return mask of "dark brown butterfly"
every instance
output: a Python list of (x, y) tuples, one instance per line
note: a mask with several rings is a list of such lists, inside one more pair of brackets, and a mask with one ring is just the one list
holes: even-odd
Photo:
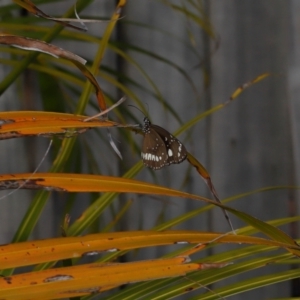
[(162, 167), (167, 166), (171, 164), (176, 164), (180, 163), (186, 159), (187, 155), (187, 151), (184, 145), (180, 141), (167, 131), (161, 127), (156, 125), (152, 125), (149, 119), (145, 116), (144, 123), (142, 129), (144, 133), (144, 137), (141, 156), (143, 160), (144, 165), (151, 168), (155, 170), (161, 169)]

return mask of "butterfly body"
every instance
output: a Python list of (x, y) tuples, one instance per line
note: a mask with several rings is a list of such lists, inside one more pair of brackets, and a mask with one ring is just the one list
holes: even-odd
[(144, 134), (144, 137), (141, 156), (145, 165), (155, 170), (161, 169), (162, 167), (167, 166), (171, 164), (176, 164), (180, 163), (186, 159), (187, 155), (187, 151), (183, 144), (175, 137), (166, 130), (159, 126), (151, 124), (150, 120), (146, 116), (144, 119), (144, 124), (142, 129)]

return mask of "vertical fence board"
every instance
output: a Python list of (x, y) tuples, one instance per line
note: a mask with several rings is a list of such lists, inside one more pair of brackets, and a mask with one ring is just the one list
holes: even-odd
[[(288, 2), (277, 0), (254, 1), (250, 0), (211, 0), (205, 1), (209, 18), (220, 41), (219, 49), (212, 51), (215, 44), (211, 43), (211, 52), (203, 50), (209, 38), (202, 38), (205, 34), (182, 15), (157, 1), (129, 0), (125, 8), (121, 39), (150, 53), (128, 49), (128, 54), (144, 69), (161, 92), (162, 99), (167, 101), (179, 115), (183, 124), (206, 108), (226, 101), (237, 87), (264, 72), (271, 72), (272, 76), (247, 90), (236, 100), (224, 109), (198, 124), (187, 133), (179, 137), (186, 145), (189, 151), (206, 166), (211, 175), (219, 195), (223, 198), (263, 187), (294, 184), (294, 173), (299, 184), (299, 155), (300, 142), (299, 103), (299, 37), (300, 25), (298, 18), (300, 6), (296, 0)], [(166, 199), (146, 197), (138, 197), (129, 211), (123, 230), (151, 229), (162, 211), (164, 219), (168, 219), (200, 206), (198, 203), (183, 199)], [(292, 194), (287, 190), (251, 195), (230, 205), (266, 221), (289, 216), (289, 199)], [(180, 189), (185, 178), (184, 190), (208, 196), (208, 191), (193, 168), (185, 176), (188, 166), (186, 162), (180, 165), (174, 165), (152, 174), (146, 169), (141, 172), (138, 179)], [(172, 132), (181, 125), (174, 115), (170, 114), (156, 96), (137, 88), (132, 89), (149, 109), (149, 115), (153, 123), (160, 125)], [(14, 231), (12, 224), (17, 224), (26, 206), (17, 196), (17, 206), (11, 201), (1, 204), (0, 218), (1, 222), (0, 242), (8, 242)], [(196, 218), (179, 227), (187, 229), (225, 231), (229, 229), (220, 210), (216, 208), (210, 215)], [(22, 147), (23, 140), (1, 141), (2, 172), (22, 172), (14, 168), (25, 162), (20, 156), (7, 161), (8, 153), (13, 156), (12, 148)], [(244, 300), (256, 298), (289, 297), (289, 282), (243, 294)], [(94, 2), (92, 8), (97, 16), (109, 15), (114, 5), (112, 1)], [(147, 81), (136, 68), (125, 62), (122, 68), (130, 78), (142, 85)], [(94, 49), (78, 48), (71, 43), (63, 47), (87, 58), (93, 57)], [(2, 110), (7, 110), (14, 92), (11, 88), (2, 98)], [(205, 59), (210, 85), (205, 90), (203, 66), (198, 64), (201, 56)], [(189, 30), (194, 33), (199, 57), (194, 56), (190, 48)], [(115, 54), (110, 52), (105, 55), (105, 64), (114, 66), (117, 62)], [(126, 166), (133, 165), (139, 158), (125, 152)], [(162, 249), (150, 249), (143, 258), (156, 257), (161, 254)], [(196, 92), (179, 70), (180, 66), (196, 84)], [(117, 159), (109, 149), (107, 161), (116, 169)], [(153, 58), (150, 54), (155, 54), (174, 63), (177, 67), (171, 66), (162, 60)], [(99, 80), (101, 86), (115, 96), (118, 92)], [(146, 24), (149, 28), (125, 23), (130, 20)], [(102, 31), (97, 31), (97, 25), (88, 25), (98, 37)], [(235, 227), (245, 226), (242, 222), (232, 217)], [(236, 282), (246, 277), (232, 278), (228, 283)], [(137, 112), (133, 112), (142, 123), (143, 116)], [(266, 274), (264, 269), (256, 271), (258, 275)], [(146, 87), (154, 93), (153, 87), (148, 83)], [(182, 1), (171, 1), (180, 5)], [(231, 299), (241, 299), (240, 295)], [(132, 104), (133, 98), (126, 104)], [(18, 108), (12, 105), (9, 109)], [(120, 147), (126, 150), (127, 145)], [(80, 212), (85, 208), (79, 207)]]
[[(213, 116), (209, 134), (211, 139), (211, 163), (209, 168), (222, 198), (268, 186), (287, 185), (293, 185), (293, 168), (288, 99), (288, 92), (286, 75), (288, 64), (288, 48), (282, 46), (288, 44), (289, 36), (288, 25), (289, 15), (287, 2), (279, 1), (222, 1), (214, 0), (210, 2), (211, 20), (221, 39), (220, 48), (212, 59), (212, 82), (211, 89), (213, 105), (226, 100), (237, 87), (265, 72), (272, 72), (271, 77), (245, 91), (236, 101), (225, 110)], [(286, 217), (289, 213), (289, 190), (284, 190), (253, 195), (230, 205), (266, 221)], [(252, 299), (259, 292), (259, 299), (284, 296), (289, 289), (287, 284), (275, 286), (270, 289), (266, 288), (245, 295), (245, 299)], [(215, 211), (213, 217), (215, 230), (222, 230), (224, 226), (222, 217), (219, 211)], [(235, 220), (234, 225), (241, 226), (241, 222)], [(266, 273), (265, 269), (257, 271), (262, 275)], [(240, 295), (235, 298), (240, 300)]]

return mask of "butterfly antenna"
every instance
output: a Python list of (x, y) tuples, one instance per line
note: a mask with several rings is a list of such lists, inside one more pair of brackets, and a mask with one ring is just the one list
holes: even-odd
[(145, 117), (147, 116), (144, 112), (137, 107), (133, 105), (127, 105), (134, 108), (141, 112)]
[(149, 107), (148, 103), (146, 103), (147, 107), (147, 116), (149, 116)]

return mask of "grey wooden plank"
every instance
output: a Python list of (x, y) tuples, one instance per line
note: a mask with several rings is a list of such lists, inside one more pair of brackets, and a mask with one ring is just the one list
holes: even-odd
[[(276, 75), (254, 86), (239, 97), (237, 101), (221, 112), (216, 114), (212, 117), (210, 134), (211, 140), (211, 160), (209, 168), (216, 183), (216, 187), (222, 197), (226, 197), (267, 186), (286, 185), (293, 185), (293, 168), (291, 134), (286, 73), (288, 64), (288, 49), (282, 45), (288, 45), (289, 37), (289, 3), (281, 1), (225, 1), (211, 0), (210, 4), (211, 20), (221, 38), (220, 48), (212, 59), (212, 83), (211, 87), (212, 99), (212, 105), (222, 102), (240, 85), (260, 74), (266, 72), (270, 72)], [(283, 218), (289, 215), (289, 191), (283, 190), (254, 195), (232, 204), (232, 206), (263, 220), (272, 220), (278, 218)], [(288, 296), (289, 282), (245, 294), (243, 299), (252, 299), (259, 295), (259, 299)], [(213, 215), (215, 230), (222, 230), (225, 224), (219, 211), (215, 211)], [(268, 273), (267, 268), (258, 271), (256, 275), (262, 275)], [(233, 221), (238, 226), (242, 226), (241, 221)], [(239, 275), (239, 280), (248, 277)], [(239, 295), (232, 299), (240, 299)]]
[[(133, 25), (123, 26), (124, 40), (149, 51), (157, 53), (183, 67), (199, 85), (198, 90), (202, 97), (196, 99), (191, 87), (177, 70), (146, 55), (133, 51), (128, 52), (148, 73), (160, 89), (164, 98), (176, 109), (184, 123), (206, 107), (224, 102), (237, 87), (245, 82), (266, 71), (278, 74), (256, 85), (247, 91), (234, 103), (205, 121), (197, 125), (189, 137), (185, 135), (179, 136), (188, 148), (207, 168), (211, 175), (216, 188), (222, 198), (269, 185), (293, 184), (293, 173), (299, 182), (299, 168), (295, 169), (293, 164), (299, 165), (299, 139), (298, 135), (300, 126), (298, 115), (299, 64), (298, 19), (299, 5), (297, 1), (288, 2), (277, 0), (254, 1), (250, 0), (210, 0), (206, 2), (212, 23), (221, 38), (220, 47), (214, 54), (207, 56), (211, 82), (209, 90), (205, 91), (202, 85), (203, 75), (201, 70), (192, 68), (200, 62), (179, 39), (183, 39), (188, 43), (186, 18), (164, 6), (160, 2), (131, 0), (127, 4), (125, 13), (126, 19), (145, 23), (170, 32), (169, 36), (158, 31), (139, 28)], [(165, 208), (165, 218), (168, 219), (202, 205), (186, 199), (154, 199), (150, 197), (137, 197), (122, 229), (136, 230), (140, 228), (150, 229), (154, 224), (161, 210)], [(290, 193), (286, 191), (277, 191), (252, 196), (236, 202), (231, 205), (264, 220), (287, 217)], [(171, 166), (154, 174), (158, 177), (153, 178), (146, 169), (137, 178), (180, 189), (188, 163), (179, 165)], [(173, 116), (167, 113), (159, 102), (144, 92), (134, 89), (141, 100), (149, 105), (149, 113), (153, 122), (166, 128), (171, 132), (180, 126)], [(187, 229), (225, 231), (229, 229), (220, 210), (215, 208), (208, 221), (207, 216), (196, 218), (192, 221), (178, 227)], [(289, 284), (285, 283), (242, 295), (246, 299), (265, 299), (273, 297), (288, 296)], [(203, 195), (210, 195), (193, 169), (187, 179), (188, 183), (183, 189)], [(145, 80), (138, 71), (129, 64), (125, 63), (122, 70), (140, 83), (145, 85)], [(102, 4), (95, 2), (93, 10), (102, 16), (111, 9), (113, 2), (100, 1)], [(70, 43), (67, 48), (90, 58), (94, 49), (77, 48)], [(150, 249), (142, 258), (156, 257), (162, 253), (162, 249)], [(129, 164), (138, 160), (129, 150), (124, 156)], [(104, 62), (114, 65), (116, 56), (109, 54)], [(201, 41), (203, 34), (200, 30), (195, 32), (198, 36), (198, 48), (202, 47)], [(4, 211), (15, 211), (17, 215), (21, 215), (19, 209), (9, 206)], [(230, 284), (247, 277), (241, 276), (225, 282)], [(245, 225), (233, 217), (236, 228)], [(3, 215), (2, 224), (9, 222), (7, 215)], [(266, 269), (257, 271), (259, 275), (265, 274)], [(137, 113), (138, 118), (142, 121), (143, 117)], [(8, 237), (13, 232), (4, 232)], [(171, 34), (177, 35), (178, 39), (172, 37)], [(240, 295), (231, 299), (240, 299)]]

